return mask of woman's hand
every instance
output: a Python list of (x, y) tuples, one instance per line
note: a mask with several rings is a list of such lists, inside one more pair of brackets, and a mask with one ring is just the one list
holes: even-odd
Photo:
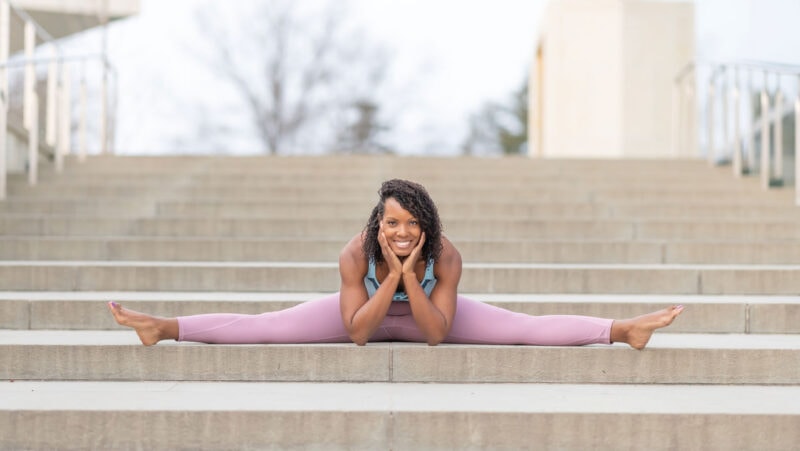
[(392, 251), (390, 247), (383, 231), (383, 224), (381, 221), (378, 236), (379, 244), (381, 247), (383, 257), (387, 264), (390, 274), (402, 275), (404, 266), (397, 255)]
[(402, 270), (403, 274), (413, 274), (416, 278), (416, 274), (415, 267), (417, 262), (421, 254), (423, 246), (425, 242), (425, 234), (426, 233), (422, 232), (418, 243), (403, 263), (402, 266)]

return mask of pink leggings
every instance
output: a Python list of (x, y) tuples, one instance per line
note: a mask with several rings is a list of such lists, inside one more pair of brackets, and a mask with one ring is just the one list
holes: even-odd
[[(253, 315), (235, 314), (208, 314), (178, 317), (179, 331), (179, 341), (188, 341), (225, 344), (286, 343), (332, 343), (351, 342), (342, 322), (339, 305), (339, 293), (316, 300), (306, 302), (284, 310)], [(581, 345), (599, 343), (609, 344), (612, 320), (583, 316), (563, 315), (535, 316), (514, 312), (459, 296), (457, 297), (457, 309), (449, 335), (445, 339), (446, 343), (550, 345)], [(387, 315), (369, 341), (392, 341), (425, 342), (425, 338), (416, 325), (407, 302), (393, 302)]]

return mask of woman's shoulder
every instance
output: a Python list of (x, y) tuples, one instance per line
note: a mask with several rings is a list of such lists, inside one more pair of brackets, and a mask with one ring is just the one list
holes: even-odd
[(442, 250), (437, 263), (439, 263), (448, 266), (456, 265), (460, 267), (462, 262), (460, 253), (456, 247), (449, 239), (442, 235)]
[(364, 238), (362, 233), (359, 233), (352, 238), (342, 249), (339, 257), (340, 265), (345, 262), (349, 265), (353, 265), (358, 268), (366, 270), (367, 266), (367, 260), (363, 252), (363, 242)]

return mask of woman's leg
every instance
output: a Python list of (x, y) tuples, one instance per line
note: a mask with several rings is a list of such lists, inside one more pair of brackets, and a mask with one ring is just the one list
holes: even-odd
[(285, 310), (264, 313), (257, 315), (231, 314), (209, 314), (186, 316), (175, 318), (158, 318), (125, 309), (111, 302), (110, 307), (118, 323), (135, 329), (143, 344), (152, 345), (163, 339), (223, 344), (288, 343), (331, 342), (349, 342), (350, 339), (342, 323), (339, 305), (339, 295), (337, 293), (317, 300), (305, 302)]
[[(459, 296), (451, 330), (443, 342), (464, 344), (537, 345), (580, 345), (592, 343), (609, 343), (612, 320), (580, 316), (534, 316), (515, 312)], [(387, 317), (384, 323), (386, 331), (392, 340), (415, 342), (426, 342), (424, 337), (410, 313), (402, 316)]]
[[(537, 345), (580, 345), (592, 343), (609, 343), (612, 320), (580, 316), (534, 316), (515, 312), (458, 296), (456, 312), (451, 330), (443, 342), (452, 343), (493, 344), (510, 345), (514, 344)], [(426, 340), (414, 321), (413, 316), (409, 314), (400, 316), (388, 317), (384, 322), (385, 328), (391, 339), (414, 342), (425, 342)]]
[(511, 311), (459, 296), (452, 328), (445, 342), (454, 343), (509, 344), (563, 346), (618, 342), (624, 342), (639, 350), (644, 347), (655, 329), (669, 325), (682, 310), (682, 306), (672, 307), (635, 318), (618, 321), (585, 316), (565, 315), (534, 316)]
[(508, 344), (543, 345), (555, 346), (560, 345), (581, 345), (597, 343), (610, 343), (610, 334), (613, 320), (583, 316), (561, 315), (536, 316), (515, 312), (459, 296), (452, 328), (445, 341), (451, 343)]
[(336, 293), (317, 300), (304, 302), (288, 309), (254, 315), (230, 314), (213, 314), (178, 317), (179, 329), (178, 341), (189, 341), (224, 344), (275, 343), (349, 342), (350, 338), (342, 323), (339, 302), (339, 295)]

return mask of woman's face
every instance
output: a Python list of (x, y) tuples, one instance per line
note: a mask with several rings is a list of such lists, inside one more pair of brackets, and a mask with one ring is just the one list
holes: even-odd
[(409, 255), (418, 243), (422, 232), (418, 219), (400, 205), (400, 203), (393, 198), (387, 198), (384, 204), (384, 214), (381, 222), (382, 230), (392, 251), (399, 257), (404, 257)]

